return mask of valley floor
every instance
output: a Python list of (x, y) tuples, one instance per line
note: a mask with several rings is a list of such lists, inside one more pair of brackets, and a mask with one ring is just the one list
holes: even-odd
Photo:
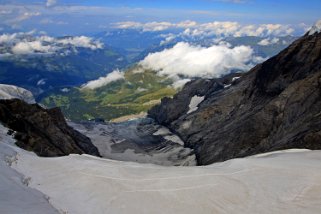
[[(267, 154), (241, 159), (236, 159), (229, 161), (201, 167), (169, 167), (118, 161), (98, 158), (86, 155), (74, 155), (58, 158), (41, 158), (29, 152), (24, 151), (14, 146), (11, 139), (5, 135), (5, 130), (0, 126), (0, 165), (2, 173), (0, 175), (0, 213), (56, 213), (57, 209), (61, 213), (149, 213), (275, 213), (321, 213), (321, 151), (297, 150), (291, 150)], [(18, 195), (20, 200), (16, 200)]]

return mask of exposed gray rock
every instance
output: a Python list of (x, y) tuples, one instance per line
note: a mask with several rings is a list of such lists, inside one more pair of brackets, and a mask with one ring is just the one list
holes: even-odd
[[(163, 100), (161, 104), (150, 110), (149, 115), (159, 123), (167, 126), (184, 140), (186, 146), (193, 148), (197, 156), (198, 164), (202, 165), (271, 151), (295, 148), (321, 149), (321, 32), (311, 35), (307, 34), (295, 42), (286, 49), (276, 56), (257, 66), (233, 82), (231, 86), (223, 88), (220, 83), (224, 79), (215, 79), (208, 82), (204, 80), (198, 80), (186, 85), (183, 90), (171, 99), (167, 98)], [(187, 115), (187, 107), (193, 95), (205, 96), (205, 100), (199, 104), (197, 111)]]
[(162, 126), (156, 124), (150, 119), (139, 119), (131, 121), (119, 123), (103, 123), (87, 122), (77, 123), (69, 122), (69, 124), (77, 130), (90, 138), (99, 151), (103, 158), (124, 161), (129, 161), (143, 163), (149, 163), (168, 166), (183, 166), (181, 165), (187, 166), (196, 165), (196, 158), (193, 150), (189, 148), (184, 148), (183, 142), (178, 137)]
[(236, 82), (236, 80), (233, 81), (233, 78), (241, 76), (243, 74), (235, 73), (227, 76), (223, 78), (217, 79), (198, 79), (190, 82), (186, 84), (182, 92), (178, 93), (172, 98), (166, 97), (162, 99), (161, 104), (154, 107), (148, 112), (149, 116), (155, 119), (159, 123), (163, 125), (170, 125), (170, 123), (176, 120), (182, 116), (187, 114), (189, 110), (189, 105), (191, 100), (193, 96), (205, 96), (205, 99), (211, 96), (221, 90), (225, 87), (232, 84)]
[(33, 94), (29, 91), (25, 89), (16, 86), (10, 85), (0, 84), (0, 99), (13, 99), (15, 98), (23, 100), (28, 103), (31, 104), (35, 103), (35, 100)]
[(37, 104), (30, 104), (18, 99), (11, 100), (0, 100), (0, 122), (5, 126), (14, 131), (14, 136), (17, 141), (16, 144), (20, 147), (29, 151), (33, 151), (40, 156), (44, 156), (48, 157), (68, 155), (73, 153), (78, 154), (86, 153), (87, 154), (99, 156), (99, 153), (97, 149), (91, 142), (89, 138), (81, 134), (70, 127), (67, 124), (64, 117), (59, 108), (49, 109), (50, 110), (44, 109)]

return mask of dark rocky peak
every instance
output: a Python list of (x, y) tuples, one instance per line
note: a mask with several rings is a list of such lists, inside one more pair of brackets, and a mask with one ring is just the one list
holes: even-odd
[(87, 154), (99, 156), (99, 153), (97, 149), (92, 143), (89, 138), (76, 131), (72, 128), (68, 126), (62, 113), (59, 108), (49, 109), (45, 109), (37, 104), (30, 104), (18, 99), (13, 99), (11, 100), (0, 100), (0, 121), (2, 124), (15, 132), (14, 136), (17, 141), (16, 144), (20, 147), (29, 151), (33, 151), (38, 155), (47, 157), (62, 156), (72, 154)]
[[(226, 84), (222, 79), (204, 80), (199, 80), (189, 83), (172, 99), (164, 99), (160, 105), (155, 107), (149, 112), (149, 116), (169, 128), (183, 139), (185, 146), (193, 148), (197, 157), (198, 164), (202, 165), (261, 153), (294, 148), (321, 149), (321, 32), (315, 32), (306, 34), (277, 55), (252, 69), (230, 84)], [(205, 100), (198, 104), (197, 110), (188, 114), (187, 109), (193, 95), (205, 96)], [(206, 81), (210, 81), (207, 86)]]
[(304, 37), (300, 38), (279, 54), (260, 65), (255, 68), (256, 72), (256, 77), (254, 82), (253, 89), (257, 92), (273, 96), (275, 95), (279, 95), (287, 86), (293, 82), (306, 78), (307, 76), (320, 70), (321, 64), (321, 33), (317, 33), (310, 35), (307, 33)]

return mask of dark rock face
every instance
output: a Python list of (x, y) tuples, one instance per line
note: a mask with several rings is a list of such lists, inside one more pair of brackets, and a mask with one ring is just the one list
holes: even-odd
[[(180, 136), (188, 147), (194, 148), (198, 160), (198, 164), (203, 165), (235, 158), (243, 157), (260, 153), (278, 150), (296, 148), (321, 149), (321, 34), (305, 35), (276, 56), (255, 67), (239, 79), (233, 82), (231, 86), (226, 88), (214, 88), (214, 82), (218, 84), (223, 80), (219, 79), (212, 80), (212, 87), (204, 87), (204, 83), (199, 84), (195, 82), (187, 85), (172, 99), (167, 99), (149, 112), (149, 116), (161, 124), (166, 125)], [(189, 103), (194, 90), (202, 87), (208, 91), (199, 95), (205, 95), (205, 99), (199, 106), (198, 110), (190, 114), (186, 114)], [(186, 102), (178, 102), (183, 97)]]
[(84, 153), (92, 155), (99, 156), (99, 153), (97, 149), (91, 142), (89, 138), (81, 134), (68, 126), (59, 108), (50, 109), (48, 110), (43, 108), (36, 104), (31, 105), (17, 99), (11, 100), (0, 100), (0, 122), (5, 126), (15, 131), (15, 138), (17, 141), (17, 145), (22, 148), (30, 151), (34, 151), (37, 155), (47, 157), (62, 156), (72, 154), (82, 154)]
[(174, 95), (173, 99), (166, 97), (162, 99), (161, 104), (154, 107), (148, 112), (149, 116), (155, 119), (160, 124), (169, 126), (171, 123), (187, 113), (189, 111), (189, 107), (190, 101), (193, 96), (203, 96), (208, 97), (225, 88), (224, 86), (232, 84), (232, 79), (235, 77), (239, 77), (243, 74), (235, 73), (219, 79), (199, 79), (190, 82), (186, 84), (183, 91)]

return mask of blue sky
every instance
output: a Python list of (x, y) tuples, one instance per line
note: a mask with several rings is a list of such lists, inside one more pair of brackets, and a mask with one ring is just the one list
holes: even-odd
[(131, 21), (144, 23), (149, 22), (167, 22), (176, 23), (187, 20), (191, 20), (200, 23), (204, 23), (218, 21), (231, 21), (243, 24), (272, 24), (293, 25), (294, 27), (304, 27), (311, 25), (320, 18), (321, 0), (271, 0), (267, 1), (259, 0), (153, 0), (110, 0), (106, 1), (90, 0), (6, 0), (0, 0), (0, 30), (8, 30), (12, 29), (21, 30), (29, 30), (34, 29), (47, 31), (58, 34), (69, 34), (73, 33), (77, 34), (95, 32), (112, 29), (114, 23)]

